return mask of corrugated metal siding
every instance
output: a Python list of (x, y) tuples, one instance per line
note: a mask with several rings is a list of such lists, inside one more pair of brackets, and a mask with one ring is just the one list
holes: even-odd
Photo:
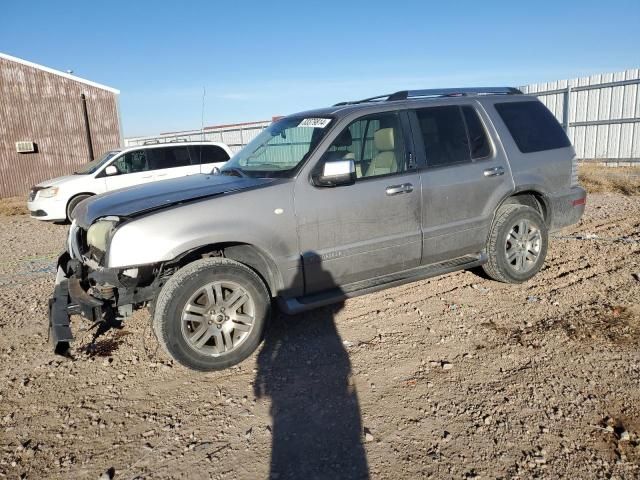
[[(117, 94), (112, 92), (2, 58), (0, 58), (0, 197), (26, 195), (30, 187), (44, 180), (71, 173), (89, 160), (81, 98), (81, 94), (85, 93), (95, 156), (119, 146), (121, 138), (117, 108)], [(20, 154), (16, 152), (15, 145), (16, 141), (34, 141), (37, 145), (38, 153)]]
[(272, 122), (264, 121), (235, 126), (215, 127), (204, 128), (205, 131), (197, 130), (141, 137), (127, 138), (124, 141), (125, 146), (134, 146), (157, 142), (161, 143), (175, 141), (201, 141), (203, 140), (221, 142), (227, 144), (234, 153), (238, 151), (244, 146), (252, 140), (265, 128)]
[[(567, 133), (575, 147), (578, 158), (587, 160), (594, 159), (624, 161), (640, 161), (640, 85), (636, 83), (626, 85), (597, 87), (599, 85), (640, 79), (640, 69), (630, 69), (623, 72), (606, 73), (567, 80), (528, 85), (520, 88), (525, 93), (537, 95), (562, 124), (568, 117), (564, 110), (568, 102), (569, 107), (568, 118), (569, 122)], [(565, 92), (555, 92), (566, 88), (593, 87), (576, 91), (570, 91), (568, 100)]]

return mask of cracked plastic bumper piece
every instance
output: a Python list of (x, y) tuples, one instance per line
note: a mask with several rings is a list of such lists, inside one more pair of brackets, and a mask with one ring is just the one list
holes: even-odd
[(49, 301), (49, 338), (52, 343), (55, 353), (60, 354), (65, 354), (69, 348), (70, 343), (73, 339), (73, 336), (70, 325), (68, 280), (65, 278), (64, 273), (59, 266), (53, 294)]

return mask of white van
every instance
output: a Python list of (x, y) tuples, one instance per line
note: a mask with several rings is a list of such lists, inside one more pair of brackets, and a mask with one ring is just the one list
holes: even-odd
[(31, 188), (27, 205), (31, 216), (40, 220), (57, 221), (64, 221), (70, 218), (70, 214), (78, 203), (90, 196), (113, 190), (145, 183), (196, 174), (213, 172), (214, 167), (221, 167), (231, 157), (231, 151), (226, 144), (215, 142), (176, 142), (128, 147), (124, 149), (109, 151), (100, 158), (89, 163), (71, 175), (55, 178), (41, 183)]

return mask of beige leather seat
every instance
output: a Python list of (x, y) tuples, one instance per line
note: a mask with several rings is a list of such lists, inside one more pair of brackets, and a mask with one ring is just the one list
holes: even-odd
[(395, 152), (394, 128), (381, 128), (374, 133), (374, 146), (379, 153), (374, 157), (366, 173), (366, 176), (372, 176), (389, 174), (397, 172), (397, 162)]

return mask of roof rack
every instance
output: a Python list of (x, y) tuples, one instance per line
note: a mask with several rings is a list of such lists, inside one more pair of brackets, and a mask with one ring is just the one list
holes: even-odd
[(364, 103), (373, 102), (406, 100), (412, 98), (451, 97), (479, 95), (491, 95), (495, 94), (502, 95), (513, 95), (522, 94), (523, 92), (516, 88), (510, 87), (470, 87), (466, 88), (425, 89), (417, 90), (406, 90), (400, 91), (390, 94), (367, 98), (362, 100), (341, 102), (333, 106), (340, 106)]

